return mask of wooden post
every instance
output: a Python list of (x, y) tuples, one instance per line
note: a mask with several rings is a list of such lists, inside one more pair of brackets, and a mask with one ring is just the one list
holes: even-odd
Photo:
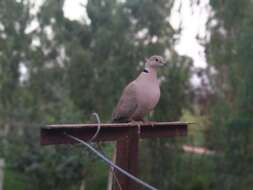
[(4, 176), (4, 164), (5, 164), (3, 159), (0, 159), (0, 190), (3, 190)]

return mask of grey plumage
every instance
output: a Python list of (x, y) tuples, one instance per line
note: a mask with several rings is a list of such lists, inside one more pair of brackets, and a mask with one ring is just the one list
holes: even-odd
[(164, 65), (164, 61), (162, 57), (156, 55), (151, 57), (146, 61), (145, 68), (146, 72), (142, 72), (136, 79), (127, 85), (123, 91), (122, 95), (112, 115), (112, 122), (118, 122), (116, 123), (126, 122), (133, 121), (131, 120), (138, 121), (143, 121), (144, 116), (154, 109), (159, 100), (160, 96), (160, 84), (158, 80), (156, 71), (158, 67)]

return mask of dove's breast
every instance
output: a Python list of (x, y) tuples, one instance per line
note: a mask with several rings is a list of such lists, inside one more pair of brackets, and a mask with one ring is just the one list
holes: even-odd
[(136, 83), (137, 87), (137, 101), (138, 103), (137, 108), (135, 112), (132, 117), (135, 120), (143, 119), (144, 116), (154, 109), (154, 108), (158, 102), (160, 97), (160, 88), (159, 81), (157, 80), (151, 80), (153, 81), (147, 80), (141, 80)]

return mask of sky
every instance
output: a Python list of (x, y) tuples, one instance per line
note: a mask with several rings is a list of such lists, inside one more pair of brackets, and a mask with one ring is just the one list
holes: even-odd
[[(179, 39), (175, 47), (176, 51), (181, 55), (186, 55), (192, 58), (195, 67), (204, 68), (206, 67), (206, 59), (205, 55), (204, 48), (199, 42), (196, 37), (198, 36), (201, 38), (208, 38), (208, 34), (206, 31), (206, 27), (205, 25), (207, 21), (209, 13), (210, 13), (211, 9), (209, 5), (209, 0), (203, 0), (199, 1), (199, 5), (195, 4), (191, 7), (191, 1), (196, 2), (199, 0), (176, 0), (172, 10), (170, 21), (171, 25), (176, 29), (182, 26), (182, 31), (180, 35)], [(66, 0), (64, 7), (64, 15), (71, 20), (82, 20), (88, 23), (90, 22), (85, 9), (85, 5), (87, 4), (87, 0)]]
[[(200, 43), (197, 39), (197, 35), (200, 39), (204, 39), (208, 40), (209, 35), (206, 29), (206, 24), (209, 15), (212, 11), (209, 5), (209, 0), (176, 0), (172, 9), (170, 19), (169, 18), (170, 23), (174, 29), (183, 28), (176, 43), (175, 49), (179, 55), (185, 55), (190, 57), (193, 59), (193, 63), (196, 68), (206, 68), (207, 64), (204, 47)], [(89, 19), (85, 7), (87, 4), (87, 0), (66, 0), (63, 8), (64, 12), (64, 16), (71, 20), (80, 20), (89, 24), (90, 20)], [(200, 79), (197, 75), (193, 75), (191, 79), (192, 84), (196, 87), (200, 85)], [(43, 2), (43, 0), (31, 0), (35, 2), (35, 7), (32, 11), (36, 13)], [(38, 26), (36, 19), (27, 30), (32, 30)], [(26, 73), (26, 69), (24, 65), (21, 64), (21, 68), (20, 69), (21, 73)], [(190, 4), (193, 3), (193, 5)]]
[[(208, 34), (206, 28), (206, 23), (208, 19), (209, 14), (211, 11), (209, 4), (209, 0), (201, 0), (198, 5), (196, 4), (192, 6), (190, 5), (191, 1), (189, 0), (176, 0), (176, 1), (172, 10), (171, 19), (170, 17), (170, 22), (176, 30), (181, 24), (182, 30), (179, 40), (175, 47), (176, 51), (181, 55), (186, 55), (190, 56), (193, 60), (196, 67), (205, 68), (207, 65), (206, 61), (205, 50), (203, 46), (198, 42), (197, 37), (201, 39), (208, 39)], [(181, 10), (179, 11), (180, 6), (181, 6)]]

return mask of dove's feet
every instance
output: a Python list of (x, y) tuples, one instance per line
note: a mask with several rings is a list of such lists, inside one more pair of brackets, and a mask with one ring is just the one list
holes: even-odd
[(151, 125), (153, 127), (157, 122), (158, 121), (154, 121), (144, 120), (143, 123), (149, 125)]
[(141, 124), (145, 123), (143, 121), (139, 121), (131, 120), (130, 123), (137, 125), (138, 129), (138, 134), (142, 133), (141, 132)]

